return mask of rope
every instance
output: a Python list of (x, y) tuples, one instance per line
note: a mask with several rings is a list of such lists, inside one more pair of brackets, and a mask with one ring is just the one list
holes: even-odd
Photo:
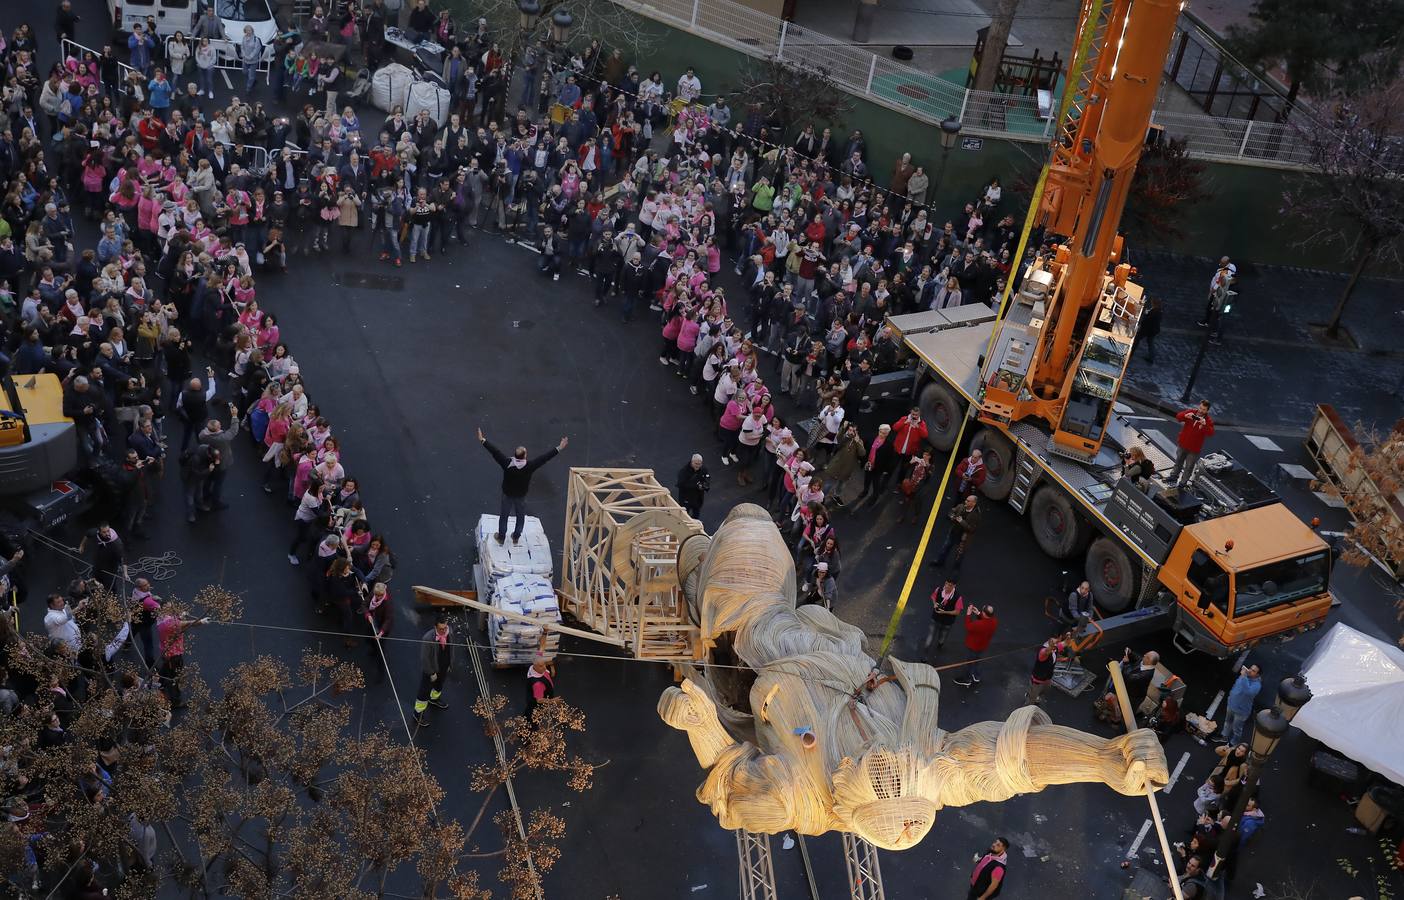
[[(968, 415), (963, 417), (922, 534), (880, 649), (880, 656), (886, 657), (893, 643), (936, 523), (939, 509), (957, 459), (957, 451), (970, 419)], [(1011, 257), (1017, 266), (1022, 263), (1034, 222), (1037, 216), (1053, 159), (1051, 151), (1041, 170), (1026, 213), (1017, 250)], [(1084, 24), (1074, 59), (1069, 71), (1081, 73), (1094, 37), (1096, 23), (1101, 14), (1106, 0), (1093, 0), (1090, 12)], [(1006, 282), (996, 320), (982, 358), (989, 359), (1002, 322), (1007, 313), (1015, 279), (1011, 277)], [(1072, 102), (1074, 90), (1070, 89), (1063, 92), (1057, 119), (1061, 124)]]
[[(387, 680), (390, 686), (398, 714), (405, 729), (410, 745), (414, 743), (415, 731), (411, 729), (404, 711), (404, 706), (401, 700), (380, 639), (372, 637), (376, 644), (379, 656), (386, 673)], [(432, 793), (429, 789), (428, 778), (422, 757), (416, 756), (422, 783), (426, 792), (426, 798), (430, 803), (432, 817), (436, 822), (438, 818), (437, 807), (432, 798)]]
[(115, 580), (130, 584), (138, 577), (146, 577), (153, 582), (167, 581), (175, 577), (177, 570), (183, 563), (183, 559), (173, 551), (167, 551), (157, 556), (143, 556), (126, 565), (127, 574), (95, 569), (94, 565), (79, 554), (76, 549), (60, 542), (30, 527), (28, 534), (38, 543), (74, 561), (74, 572), (77, 577), (85, 579), (92, 577), (95, 571), (99, 574), (111, 576)]

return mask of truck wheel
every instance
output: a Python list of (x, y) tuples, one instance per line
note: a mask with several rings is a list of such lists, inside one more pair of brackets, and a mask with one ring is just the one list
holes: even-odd
[(1066, 559), (1076, 555), (1085, 542), (1088, 527), (1068, 498), (1054, 485), (1044, 484), (1036, 491), (1030, 502), (1030, 524), (1036, 541), (1045, 553), (1055, 559)]
[(1121, 613), (1131, 607), (1139, 593), (1140, 568), (1131, 558), (1123, 546), (1108, 537), (1101, 536), (1093, 541), (1086, 556), (1084, 575), (1090, 584), (1095, 601), (1106, 613)]
[(982, 494), (995, 501), (1002, 501), (1008, 498), (1013, 486), (1015, 475), (1015, 449), (1011, 441), (1003, 434), (991, 428), (986, 427), (980, 430), (973, 439), (971, 445), (972, 450), (980, 448), (986, 469), (986, 477), (981, 487)]
[(964, 408), (954, 392), (943, 383), (932, 381), (923, 388), (919, 397), (918, 405), (928, 430), (928, 441), (937, 449), (944, 452), (950, 451), (954, 445), (959, 431)]

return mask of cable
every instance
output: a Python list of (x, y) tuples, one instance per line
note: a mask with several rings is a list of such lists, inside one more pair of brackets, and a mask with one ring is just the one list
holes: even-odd
[[(344, 632), (310, 628), (249, 622), (241, 620), (213, 620), (208, 624), (230, 627), (241, 627), (253, 629), (297, 633), (334, 638), (358, 637)], [(557, 658), (606, 660), (615, 662), (673, 666), (684, 660), (651, 659), (580, 652), (563, 652), (557, 654)], [(1043, 645), (1039, 643), (1012, 648), (995, 654), (983, 656), (980, 662), (1020, 653), (1028, 653)], [(420, 645), (434, 643), (418, 638), (398, 637), (386, 635), (377, 640)], [(449, 641), (450, 645), (475, 651), (492, 649), (490, 645), (466, 641)], [(755, 671), (751, 666), (743, 665), (707, 663), (707, 668), (746, 671)], [(931, 667), (938, 672), (965, 667), (974, 661), (961, 661)]]

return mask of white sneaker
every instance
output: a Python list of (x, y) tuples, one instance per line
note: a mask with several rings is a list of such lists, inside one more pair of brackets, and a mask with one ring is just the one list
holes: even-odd
[(560, 277), (559, 273), (555, 273), (557, 274), (553, 274), (553, 281), (559, 281)]
[(669, 362), (666, 357), (661, 356), (657, 359), (661, 364), (667, 366)]
[(290, 563), (295, 566), (300, 565), (300, 560), (297, 556), (293, 554), (289, 554), (288, 558)]
[(730, 465), (730, 458), (724, 454), (721, 459), (723, 465)]
[(733, 453), (729, 458), (734, 462), (739, 462), (739, 455)]

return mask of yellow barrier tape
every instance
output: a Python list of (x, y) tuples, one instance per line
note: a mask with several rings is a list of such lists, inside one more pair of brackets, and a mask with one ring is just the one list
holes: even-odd
[[(896, 606), (890, 619), (879, 653), (879, 658), (887, 655), (894, 641), (937, 521), (939, 510), (958, 456), (958, 451), (970, 418), (968, 414), (963, 418), (930, 510), (921, 538), (909, 568)], [(1021, 265), (1054, 157), (1051, 150), (1035, 185), (1023, 225), (1017, 250), (1013, 256), (1014, 266), (1004, 288), (996, 321), (987, 343), (984, 358), (988, 359), (1001, 323), (1007, 312), (1014, 282), (1013, 272)], [(1071, 72), (1081, 74), (1106, 0), (1094, 0), (1083, 26)], [(1070, 77), (1059, 107), (1055, 140), (1061, 132), (1061, 125), (1073, 98), (1075, 77)]]

